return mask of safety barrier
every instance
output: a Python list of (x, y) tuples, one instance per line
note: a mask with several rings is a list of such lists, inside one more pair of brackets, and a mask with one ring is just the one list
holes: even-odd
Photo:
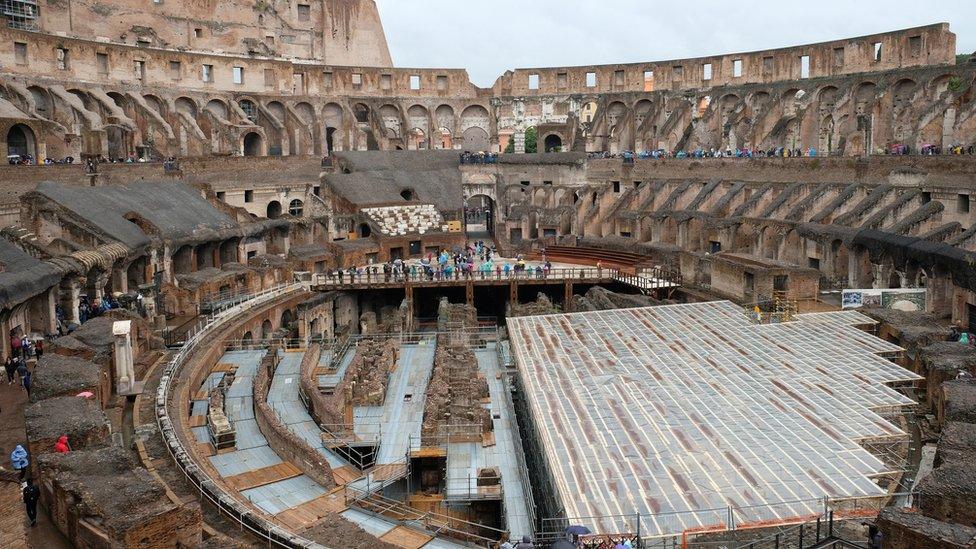
[[(198, 491), (201, 501), (207, 500), (220, 512), (239, 524), (241, 530), (247, 529), (250, 533), (274, 546), (310, 549), (328, 549), (321, 545), (297, 535), (275, 524), (251, 510), (228, 493), (194, 462), (183, 445), (169, 412), (168, 403), (172, 386), (189, 357), (202, 345), (209, 343), (207, 337), (253, 308), (302, 290), (302, 284), (285, 284), (252, 295), (250, 299), (245, 300), (207, 316), (164, 369), (156, 395), (156, 408), (157, 425), (172, 459), (189, 483)], [(183, 404), (174, 402), (177, 407)]]

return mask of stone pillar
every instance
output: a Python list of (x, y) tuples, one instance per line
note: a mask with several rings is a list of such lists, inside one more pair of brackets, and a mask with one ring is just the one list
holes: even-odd
[(865, 252), (861, 252), (851, 249), (848, 255), (848, 281), (851, 289), (858, 289), (862, 287), (859, 284), (860, 280), (859, 271), (860, 255)]
[(57, 318), (56, 314), (57, 292), (57, 287), (55, 286), (48, 290), (44, 297), (45, 301), (44, 306), (44, 334), (57, 334)]
[(80, 300), (80, 284), (77, 278), (64, 279), (61, 284), (61, 305), (65, 318), (65, 322), (69, 324), (80, 324), (79, 310)]
[(114, 354), (116, 389), (119, 394), (131, 394), (135, 388), (135, 380), (131, 336), (131, 320), (113, 322), (114, 348)]
[(106, 272), (92, 271), (87, 278), (87, 285), (89, 304), (96, 300), (104, 297), (104, 290), (109, 278), (109, 273)]
[(114, 268), (112, 271), (112, 287), (115, 292), (128, 293), (127, 269), (119, 268)]
[(933, 313), (940, 316), (946, 313), (951, 313), (951, 301), (949, 295), (951, 286), (948, 275), (935, 275), (926, 279), (926, 312)]

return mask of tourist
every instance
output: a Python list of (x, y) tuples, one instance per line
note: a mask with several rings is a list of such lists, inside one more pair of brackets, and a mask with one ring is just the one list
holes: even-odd
[(21, 384), (22, 386), (24, 383), (24, 379), (29, 375), (29, 371), (27, 365), (26, 360), (21, 357), (18, 361), (16, 370)]
[(510, 542), (506, 540), (500, 545), (499, 549), (514, 549), (514, 547)]
[(32, 374), (26, 369), (26, 364), (24, 364), (24, 371), (21, 375), (23, 389), (27, 392), (28, 396), (30, 395), (31, 381)]
[(58, 439), (54, 446), (54, 451), (58, 453), (68, 453), (70, 450), (70, 448), (67, 435), (61, 435)]
[(33, 484), (32, 480), (28, 478), (22, 492), (27, 515), (30, 522), (31, 527), (36, 527), (37, 507), (37, 503), (40, 493), (38, 488)]
[(27, 451), (23, 447), (22, 445), (17, 445), (11, 454), (11, 462), (13, 469), (19, 473), (19, 478), (22, 482), (26, 476), (29, 463), (29, 459)]
[(516, 545), (514, 549), (534, 549), (534, 545), (531, 541), (530, 536), (524, 535), (521, 542)]
[(970, 336), (968, 332), (963, 331), (960, 335), (958, 340), (961, 344), (965, 345), (969, 345), (970, 343)]
[(5, 362), (5, 369), (7, 377), (8, 385), (12, 385), (15, 373), (17, 368), (17, 364), (12, 357), (8, 356)]
[(35, 345), (35, 355), (38, 361), (42, 358), (44, 350), (43, 345), (43, 340), (39, 339)]
[(18, 357), (21, 353), (21, 349), (22, 341), (20, 337), (16, 335), (11, 336), (11, 347), (12, 353), (14, 357)]

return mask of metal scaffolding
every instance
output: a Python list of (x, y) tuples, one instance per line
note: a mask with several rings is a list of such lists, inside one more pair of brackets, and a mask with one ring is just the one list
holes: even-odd
[(31, 0), (0, 0), (0, 7), (4, 16), (8, 22), (8, 26), (17, 29), (34, 31), (38, 29), (38, 21), (39, 11), (37, 3)]

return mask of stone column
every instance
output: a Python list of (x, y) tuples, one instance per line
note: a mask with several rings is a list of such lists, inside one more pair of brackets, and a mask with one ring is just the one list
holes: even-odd
[(115, 339), (114, 346), (114, 357), (116, 380), (116, 389), (119, 394), (128, 394), (132, 392), (135, 387), (134, 368), (133, 361), (131, 337), (131, 321), (117, 321), (113, 323), (113, 334)]
[(57, 299), (57, 287), (55, 286), (48, 290), (44, 297), (44, 334), (57, 334), (57, 329), (56, 307)]
[(128, 291), (127, 268), (114, 268), (112, 271), (112, 287), (115, 292), (127, 293)]
[(64, 314), (66, 323), (80, 324), (79, 310), (80, 300), (80, 284), (77, 278), (64, 279), (61, 284), (61, 304)]

